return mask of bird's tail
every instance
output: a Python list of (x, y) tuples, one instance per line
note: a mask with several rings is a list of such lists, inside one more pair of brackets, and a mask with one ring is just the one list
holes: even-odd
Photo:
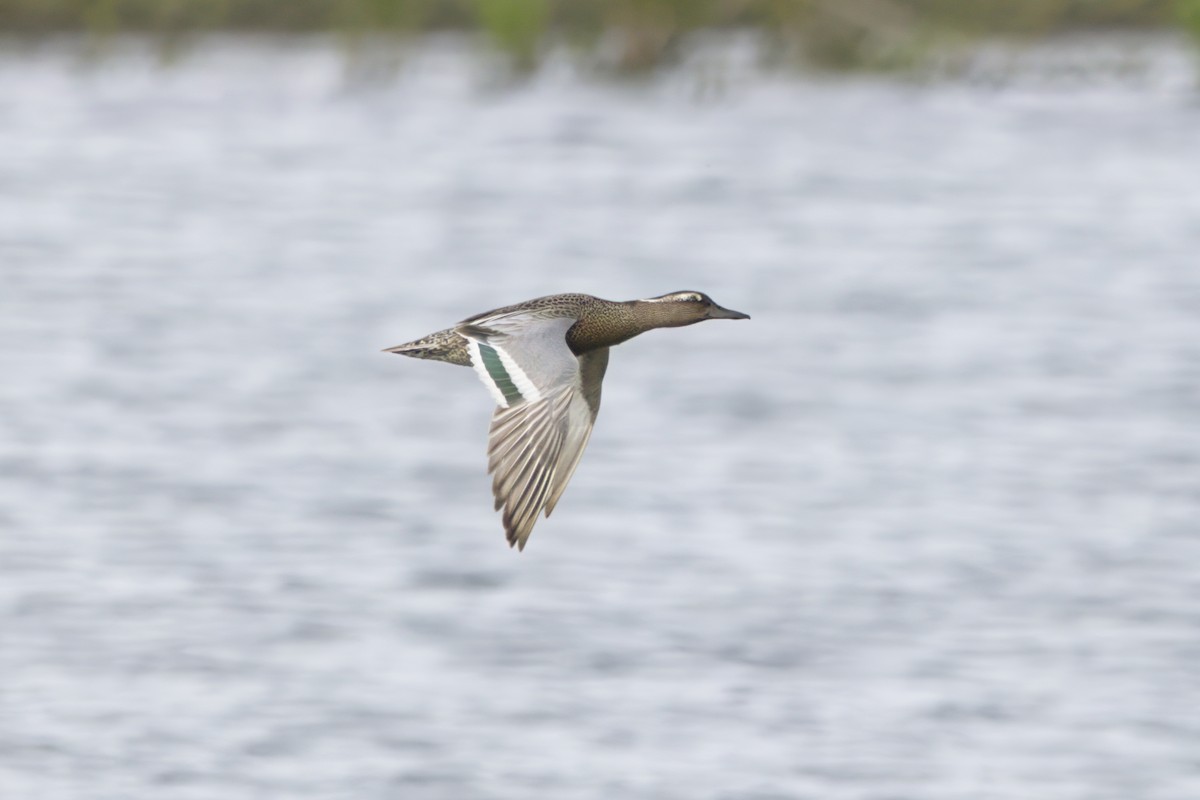
[(447, 329), (410, 342), (385, 349), (384, 352), (394, 353), (416, 358), (441, 361), (464, 366), (470, 366), (470, 358), (465, 339), (452, 329)]

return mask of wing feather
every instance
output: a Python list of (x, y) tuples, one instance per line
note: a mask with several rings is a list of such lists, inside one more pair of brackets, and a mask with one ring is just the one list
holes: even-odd
[(572, 417), (563, 451), (554, 480), (547, 497), (544, 516), (549, 517), (565, 490), (584, 453), (592, 431), (594, 416), (589, 412), (586, 421), (576, 418), (578, 402), (573, 402), (571, 411)]
[(493, 474), (493, 490), (497, 508), (504, 507), (504, 523), (508, 541), (522, 549), (553, 487), (557, 468), (563, 457), (563, 445), (566, 438), (566, 415), (562, 412), (575, 392), (568, 388), (536, 402), (508, 408), (496, 408), (489, 447), (489, 472)]
[(568, 433), (564, 448), (564, 457), (556, 473), (556, 478), (547, 499), (545, 516), (549, 517), (565, 490), (586, 449), (600, 405), (602, 383), (607, 367), (609, 355), (608, 347), (584, 354), (580, 359), (581, 392), (573, 399), (569, 409)]
[(497, 402), (489, 434), (488, 465), (497, 510), (503, 509), (503, 522), (509, 544), (523, 549), (540, 514), (549, 515), (563, 494), (589, 440), (599, 402), (599, 387), (607, 360), (607, 349), (577, 357), (566, 344), (565, 333), (574, 320), (561, 318), (532, 320), (519, 314), (468, 321), (456, 329), (468, 342), (473, 366)]

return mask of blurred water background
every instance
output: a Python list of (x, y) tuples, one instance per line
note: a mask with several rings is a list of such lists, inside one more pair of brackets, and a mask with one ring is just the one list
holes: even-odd
[[(211, 38), (165, 68), (157, 44), (117, 38), (97, 62), (63, 39), (0, 49), (0, 798), (51, 800), (157, 798), (1000, 798), (1190, 800), (1200, 796), (1200, 260), (1200, 119), (1194, 54), (1183, 40), (1158, 35), (982, 49), (950, 79), (777, 74), (737, 37), (718, 40), (692, 62), (629, 82), (594, 81), (554, 58), (516, 87), (467, 40), (433, 37), (382, 63), (325, 39)], [(540, 522), (524, 554), (507, 549), (483, 471), (490, 400), (470, 371), (378, 352), (488, 308), (563, 290), (623, 299), (697, 288), (754, 320), (653, 332), (615, 349), (592, 445), (553, 519)]]

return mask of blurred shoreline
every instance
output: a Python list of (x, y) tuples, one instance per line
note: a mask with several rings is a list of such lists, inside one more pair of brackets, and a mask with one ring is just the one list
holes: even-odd
[(752, 35), (759, 43), (764, 60), (772, 63), (839, 71), (904, 71), (919, 69), (990, 40), (1033, 42), (1079, 33), (1170, 32), (1200, 43), (1200, 0), (1096, 0), (1087, 4), (1062, 0), (979, 0), (969, 3), (920, 0), (585, 0), (312, 0), (294, 3), (133, 0), (0, 0), (0, 34), (6, 43), (81, 33), (96, 50), (113, 37), (142, 33), (157, 37), (168, 52), (214, 32), (256, 34), (334, 34), (352, 50), (379, 39), (401, 42), (437, 33), (476, 34), (506, 59), (515, 72), (532, 72), (563, 49), (615, 73), (639, 73), (678, 63), (694, 51), (695, 41), (715, 32)]
[(100, 38), (78, 33), (33, 37), (0, 37), (0, 60), (66, 59), (85, 69), (101, 69), (136, 63), (147, 69), (164, 69), (241, 53), (258, 58), (264, 52), (323, 52), (340, 64), (342, 86), (384, 85), (447, 68), (478, 88), (497, 88), (529, 82), (571, 83), (663, 77), (699, 99), (713, 99), (768, 80), (818, 79), (847, 75), (879, 76), (907, 83), (955, 83), (999, 89), (1016, 88), (1067, 90), (1110, 87), (1188, 95), (1196, 91), (1200, 74), (1200, 54), (1185, 37), (1167, 31), (1059, 34), (1034, 40), (994, 37), (946, 47), (906, 69), (886, 72), (843, 72), (815, 69), (777, 58), (770, 42), (751, 32), (720, 32), (694, 35), (671, 62), (649, 72), (633, 75), (620, 71), (611, 51), (580, 52), (563, 44), (547, 47), (536, 70), (525, 72), (508, 68), (504, 59), (478, 33), (442, 32), (407, 38), (371, 36), (353, 40), (327, 33), (272, 33), (214, 32), (167, 40), (150, 34), (123, 34)]

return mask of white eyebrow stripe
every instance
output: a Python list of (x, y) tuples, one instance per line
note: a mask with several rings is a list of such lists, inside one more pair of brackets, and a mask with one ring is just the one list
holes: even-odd
[(661, 302), (669, 302), (690, 301), (703, 302), (704, 298), (701, 294), (692, 292), (687, 292), (668, 295), (662, 297), (650, 298), (639, 301), (648, 303)]

